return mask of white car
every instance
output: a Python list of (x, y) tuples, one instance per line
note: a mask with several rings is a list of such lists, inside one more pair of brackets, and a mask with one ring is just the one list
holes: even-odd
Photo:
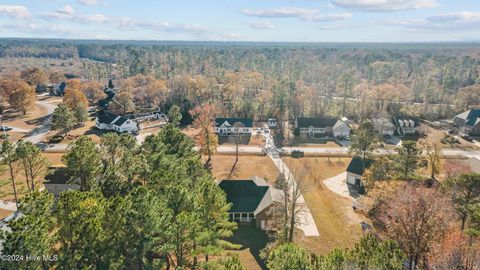
[(262, 130), (260, 129), (262, 128), (257, 128), (256, 131), (257, 134), (260, 134)]
[(269, 134), (270, 132), (269, 128), (265, 128), (264, 131), (265, 134)]

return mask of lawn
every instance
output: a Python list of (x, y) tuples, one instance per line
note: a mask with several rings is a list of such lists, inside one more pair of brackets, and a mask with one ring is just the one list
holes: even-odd
[(334, 248), (342, 248), (351, 247), (361, 236), (360, 217), (353, 212), (351, 201), (332, 192), (324, 185), (323, 180), (344, 172), (349, 163), (350, 158), (306, 158), (296, 159), (288, 157), (283, 159), (294, 174), (295, 168), (303, 168), (307, 171), (305, 176), (309, 187), (303, 195), (310, 209), (321, 236), (305, 238), (299, 232), (297, 241), (311, 252), (317, 254), (326, 254)]
[(264, 231), (259, 230), (253, 226), (244, 225), (238, 227), (231, 238), (226, 240), (230, 242), (242, 246), (237, 250), (231, 250), (227, 252), (237, 254), (244, 268), (250, 270), (255, 270), (266, 269), (262, 259), (260, 259), (260, 252), (265, 246), (267, 242), (267, 237)]
[[(234, 175), (230, 178), (235, 179), (248, 179), (253, 176), (257, 176), (273, 181), (277, 178), (278, 174), (277, 168), (273, 162), (268, 156), (248, 155), (240, 155), (239, 158)], [(214, 155), (212, 158), (212, 170), (213, 176), (217, 179), (223, 179), (227, 178), (232, 167), (235, 161), (235, 155)], [(203, 159), (206, 160), (206, 157)]]

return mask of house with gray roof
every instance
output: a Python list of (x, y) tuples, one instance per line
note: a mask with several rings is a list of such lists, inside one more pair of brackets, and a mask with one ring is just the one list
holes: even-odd
[(256, 227), (267, 231), (269, 227), (269, 214), (268, 212), (275, 203), (281, 203), (283, 199), (283, 195), (282, 191), (272, 187), (263, 179), (255, 176), (246, 180), (223, 180), (219, 183), (219, 187), (226, 193), (227, 202), (232, 204), (230, 211), (229, 209), (230, 220), (237, 222), (242, 225), (255, 224)]
[(453, 120), (453, 124), (458, 130), (460, 134), (472, 136), (480, 136), (480, 109), (473, 109), (466, 111), (456, 116)]
[(121, 133), (130, 132), (137, 132), (139, 129), (138, 124), (134, 118), (132, 117), (120, 116), (109, 112), (105, 112), (97, 116), (95, 121), (96, 123), (96, 128), (101, 130), (112, 131), (116, 131)]
[(44, 177), (45, 181), (44, 182), (45, 189), (51, 193), (55, 196), (57, 196), (62, 192), (68, 190), (80, 190), (80, 185), (78, 180), (71, 181), (70, 176), (67, 171), (65, 167), (53, 167), (49, 168), (50, 173)]
[(315, 137), (323, 137), (327, 136), (336, 137), (344, 137), (349, 136), (350, 132), (350, 127), (346, 123), (341, 120), (334, 118), (314, 118), (300, 117), (296, 117), (295, 122), (295, 128), (300, 136)]
[(214, 132), (220, 135), (243, 134), (247, 135), (251, 135), (253, 130), (253, 119), (249, 118), (215, 118)]

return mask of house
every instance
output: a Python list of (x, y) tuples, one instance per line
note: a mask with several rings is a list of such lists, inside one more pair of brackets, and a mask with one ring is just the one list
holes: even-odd
[(214, 132), (220, 135), (243, 134), (252, 134), (253, 128), (253, 120), (250, 118), (216, 118), (215, 123)]
[(338, 120), (334, 118), (315, 118), (297, 117), (295, 120), (295, 129), (297, 129), (299, 135), (304, 136), (314, 137), (319, 136), (324, 137), (322, 136), (344, 137), (349, 136), (350, 132), (350, 127), (346, 123), (341, 120)]
[(116, 115), (108, 112), (104, 112), (104, 113), (96, 117), (96, 128), (101, 130), (105, 130), (116, 131), (121, 133), (130, 132), (138, 132), (139, 128), (137, 123), (135, 119), (123, 116)]
[(219, 183), (219, 187), (226, 193), (227, 202), (233, 204), (229, 212), (230, 220), (237, 222), (242, 225), (254, 224), (258, 228), (265, 230), (269, 230), (269, 224), (268, 220), (269, 216), (268, 212), (274, 204), (282, 202), (283, 195), (282, 191), (272, 187), (263, 179), (256, 176), (246, 180), (223, 180)]
[(268, 121), (268, 127), (271, 128), (276, 128), (277, 124), (277, 120), (274, 118), (269, 118)]
[(418, 133), (418, 128), (419, 124), (417, 120), (413, 118), (403, 117), (394, 117), (393, 119), (396, 127), (396, 131), (399, 136), (413, 135), (417, 133)]
[(64, 82), (60, 82), (62, 83), (51, 84), (47, 86), (48, 91), (49, 90), (52, 95), (57, 96), (64, 96), (67, 86), (68, 85)]
[(397, 128), (396, 127), (389, 119), (385, 118), (376, 118), (372, 120), (373, 125), (376, 131), (381, 135), (388, 135), (393, 136)]
[(480, 109), (471, 109), (456, 116), (453, 120), (453, 125), (458, 128), (459, 132), (460, 133), (464, 135), (475, 136), (480, 136)]
[(54, 196), (58, 196), (62, 192), (68, 190), (80, 190), (80, 185), (75, 181), (70, 181), (70, 177), (67, 172), (65, 167), (52, 167), (48, 169), (52, 172), (45, 176), (44, 186), (46, 190), (53, 194)]
[[(347, 184), (353, 185), (358, 187), (362, 187), (363, 185), (362, 181), (362, 177), (364, 173), (363, 163), (363, 159), (360, 157), (356, 156), (354, 157), (353, 157), (346, 170), (347, 174), (347, 176), (346, 180)], [(367, 169), (373, 164), (373, 160), (369, 159), (365, 159), (365, 169)]]

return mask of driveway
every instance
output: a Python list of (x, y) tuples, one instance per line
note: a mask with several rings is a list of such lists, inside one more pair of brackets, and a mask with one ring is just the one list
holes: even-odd
[(340, 174), (327, 179), (323, 180), (324, 183), (327, 187), (329, 189), (333, 192), (343, 197), (350, 199), (354, 199), (350, 194), (346, 181), (347, 174), (348, 173), (344, 172)]
[[(265, 151), (272, 160), (276, 166), (279, 171), (284, 174), (287, 181), (293, 181), (292, 185), (296, 185), (296, 181), (293, 175), (287, 166), (279, 156), (280, 150), (275, 146), (273, 138), (270, 134), (264, 134), (266, 140), (265, 147)], [(302, 214), (299, 218), (299, 229), (303, 231), (305, 236), (319, 236), (319, 232), (316, 225), (313, 217), (310, 210), (307, 205), (302, 194), (298, 199), (298, 204), (302, 209)]]

